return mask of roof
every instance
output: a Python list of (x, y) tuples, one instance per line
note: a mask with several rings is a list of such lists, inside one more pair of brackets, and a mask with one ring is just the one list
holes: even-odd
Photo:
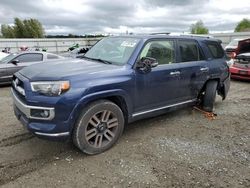
[(176, 35), (160, 34), (149, 34), (145, 35), (125, 35), (117, 36), (113, 36), (111, 37), (118, 38), (131, 38), (146, 39), (144, 40), (151, 39), (163, 39), (161, 38), (170, 39), (194, 39), (198, 41), (208, 40), (213, 41), (219, 41), (219, 40), (215, 38), (211, 38), (211, 36), (204, 35), (206, 36), (198, 35)]

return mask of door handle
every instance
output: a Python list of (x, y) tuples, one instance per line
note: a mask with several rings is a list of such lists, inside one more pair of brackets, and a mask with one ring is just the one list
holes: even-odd
[(180, 75), (180, 71), (173, 71), (175, 72), (170, 72), (171, 77), (172, 76), (175, 76)]
[(204, 72), (208, 72), (209, 70), (209, 68), (207, 67), (202, 67), (204, 68), (200, 68), (200, 71)]

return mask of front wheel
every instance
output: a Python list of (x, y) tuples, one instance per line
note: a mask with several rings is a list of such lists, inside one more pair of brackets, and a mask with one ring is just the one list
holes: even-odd
[(123, 113), (119, 107), (115, 104), (107, 100), (101, 100), (93, 103), (83, 110), (77, 123), (75, 129), (73, 133), (73, 141), (76, 146), (83, 152), (89, 154), (97, 154), (109, 149), (115, 144), (121, 135), (123, 131), (124, 127), (124, 118)]
[(212, 81), (208, 81), (205, 88), (205, 94), (204, 94), (202, 103), (203, 109), (209, 112), (212, 112), (213, 110), (216, 97), (216, 94), (218, 82), (214, 80), (210, 80)]

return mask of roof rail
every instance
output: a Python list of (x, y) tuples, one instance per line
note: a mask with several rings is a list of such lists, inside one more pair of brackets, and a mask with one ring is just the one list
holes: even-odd
[(157, 33), (152, 33), (149, 35), (169, 35), (171, 33), (169, 32), (161, 32)]
[(180, 34), (180, 36), (186, 36), (195, 37), (208, 38), (214, 38), (214, 37), (210, 35), (206, 35), (192, 34)]

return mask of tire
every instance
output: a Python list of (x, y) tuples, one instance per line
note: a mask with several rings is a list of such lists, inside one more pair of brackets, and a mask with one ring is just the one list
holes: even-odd
[(87, 106), (82, 112), (75, 126), (73, 133), (73, 139), (74, 145), (80, 149), (84, 153), (92, 155), (101, 153), (111, 148), (115, 144), (122, 134), (124, 127), (124, 116), (122, 110), (115, 104), (107, 100), (101, 100), (94, 102)]
[(214, 80), (210, 80), (212, 81), (208, 81), (205, 88), (205, 92), (203, 97), (203, 101), (202, 105), (204, 110), (210, 112), (214, 111), (213, 110), (216, 97), (216, 94), (218, 82)]

